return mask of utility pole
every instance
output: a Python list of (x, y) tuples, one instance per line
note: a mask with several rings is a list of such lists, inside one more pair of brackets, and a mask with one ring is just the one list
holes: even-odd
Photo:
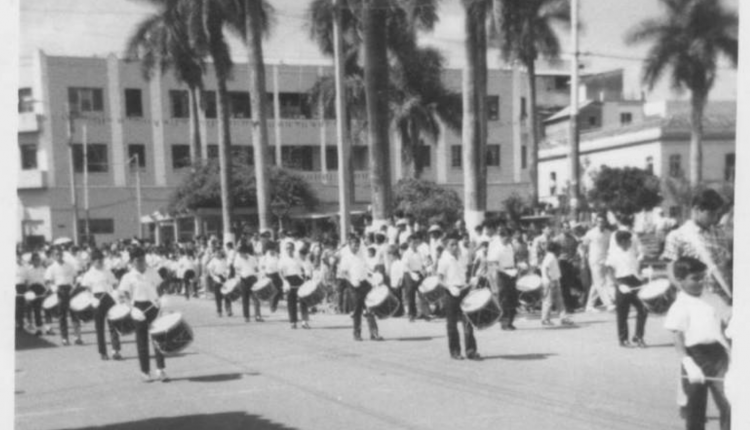
[(85, 122), (82, 126), (82, 141), (83, 163), (83, 180), (84, 194), (83, 198), (84, 202), (85, 222), (84, 233), (86, 242), (90, 241), (90, 227), (89, 194), (89, 189), (88, 148), (87, 129), (87, 125)]
[(334, 55), (336, 98), (335, 102), (337, 135), (338, 169), (339, 213), (340, 242), (345, 244), (350, 228), (351, 188), (355, 185), (349, 182), (350, 156), (350, 151), (347, 108), (344, 81), (343, 44), (341, 24), (342, 0), (334, 0), (334, 18), (333, 22), (334, 38)]
[(569, 137), (569, 168), (570, 170), (569, 203), (571, 210), (571, 216), (573, 220), (577, 220), (580, 202), (580, 188), (579, 179), (580, 175), (579, 152), (579, 136), (578, 117), (579, 55), (579, 37), (578, 24), (579, 12), (579, 0), (571, 0), (572, 51), (573, 58), (572, 58), (570, 92), (571, 102)]
[(68, 138), (70, 182), (71, 190), (71, 203), (73, 215), (72, 230), (74, 244), (78, 245), (79, 241), (78, 224), (78, 213), (77, 194), (75, 176), (74, 150), (73, 137), (75, 130), (75, 120), (74, 113), (72, 112), (70, 104), (68, 104)]

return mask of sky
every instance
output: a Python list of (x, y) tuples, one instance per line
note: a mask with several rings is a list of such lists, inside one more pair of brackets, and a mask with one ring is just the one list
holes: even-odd
[[(121, 54), (126, 40), (135, 25), (155, 10), (144, 0), (20, 0), (20, 66), (22, 70), (30, 65), (32, 56), (38, 48), (50, 55), (85, 56), (105, 56), (110, 53)], [(648, 45), (628, 46), (623, 41), (624, 34), (635, 25), (647, 18), (657, 16), (663, 11), (657, 0), (580, 0), (581, 20), (584, 27), (580, 39), (580, 48), (586, 71), (591, 72), (625, 68), (626, 97), (640, 93), (640, 65)], [(316, 45), (310, 42), (305, 24), (306, 0), (269, 0), (278, 13), (271, 37), (265, 42), (264, 50), (267, 60), (290, 63), (331, 61), (320, 55)], [(441, 0), (439, 8), (440, 20), (433, 33), (422, 35), (421, 42), (442, 49), (450, 67), (463, 67), (463, 14), (460, 0)], [(724, 64), (710, 98), (718, 100), (734, 99), (736, 95), (736, 73)], [(667, 82), (663, 82), (647, 97), (654, 99), (686, 97), (673, 93)], [(245, 62), (243, 49), (236, 39), (231, 42), (233, 57), (239, 62)], [(568, 32), (563, 30), (559, 34), (565, 54), (570, 52)], [(727, 7), (736, 11), (739, 0), (723, 0)], [(496, 52), (489, 55), (490, 68), (498, 65)]]

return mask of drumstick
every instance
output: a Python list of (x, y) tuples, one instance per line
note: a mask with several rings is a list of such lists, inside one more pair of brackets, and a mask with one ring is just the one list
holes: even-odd
[[(724, 382), (724, 378), (712, 377), (704, 377), (705, 381), (716, 382)], [(682, 379), (688, 379), (688, 377), (686, 376), (682, 376)]]

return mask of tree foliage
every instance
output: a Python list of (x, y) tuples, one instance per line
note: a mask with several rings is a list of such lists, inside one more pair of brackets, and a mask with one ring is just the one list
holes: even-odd
[(662, 200), (660, 179), (645, 170), (631, 167), (619, 168), (610, 168), (603, 165), (601, 169), (595, 176), (593, 189), (589, 191), (588, 199), (595, 209), (607, 209), (617, 213), (629, 215), (645, 210), (649, 210), (659, 205)]
[(412, 214), (417, 221), (422, 223), (439, 222), (445, 225), (455, 222), (463, 216), (463, 204), (457, 192), (451, 189), (442, 187), (431, 181), (414, 179), (402, 179), (394, 187), (393, 212), (398, 210)]
[[(217, 208), (221, 207), (219, 171), (218, 161), (214, 159), (196, 166), (193, 172), (186, 176), (171, 197), (168, 209), (171, 213), (204, 208)], [(301, 207), (312, 209), (318, 204), (317, 196), (309, 183), (302, 178), (281, 168), (270, 168), (270, 191), (271, 201), (280, 206), (283, 205), (288, 208)], [(257, 206), (255, 174), (252, 164), (241, 156), (232, 157), (231, 182), (233, 193), (232, 198), (234, 206), (240, 208), (253, 208)]]

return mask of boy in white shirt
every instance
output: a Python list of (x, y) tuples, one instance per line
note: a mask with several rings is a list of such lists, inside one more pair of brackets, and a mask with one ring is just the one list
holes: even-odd
[(547, 251), (540, 266), (542, 281), (543, 296), (541, 321), (542, 325), (550, 326), (554, 324), (550, 320), (551, 307), (553, 306), (560, 311), (561, 324), (566, 325), (572, 324), (567, 315), (562, 296), (560, 284), (561, 274), (557, 257), (562, 247), (556, 242), (550, 240), (547, 244)]
[(632, 340), (639, 348), (645, 348), (644, 335), (647, 316), (647, 310), (636, 294), (642, 283), (637, 276), (639, 269), (639, 255), (633, 252), (632, 233), (621, 230), (615, 233), (615, 246), (609, 249), (605, 263), (613, 273), (617, 286), (615, 295), (618, 337), (620, 346), (629, 348), (628, 335), (628, 324), (627, 320), (631, 305), (637, 310), (636, 333)]
[(458, 238), (452, 237), (447, 240), (447, 252), (443, 252), (438, 263), (437, 274), (441, 282), (449, 291), (444, 300), (446, 315), (447, 331), (449, 351), (452, 359), (462, 360), (460, 339), (458, 333), (458, 321), (462, 322), (464, 333), (464, 344), (467, 358), (471, 360), (480, 360), (481, 358), (477, 351), (476, 341), (473, 334), (473, 327), (461, 311), (460, 306), (462, 300), (469, 292), (469, 285), (466, 281), (466, 267), (460, 264), (458, 259), (459, 253)]
[(720, 417), (720, 429), (727, 430), (731, 427), (731, 407), (725, 394), (723, 380), (728, 369), (729, 361), (728, 351), (729, 345), (722, 332), (722, 327), (725, 322), (712, 302), (720, 300), (716, 294), (704, 289), (707, 266), (695, 258), (682, 257), (673, 263), (672, 272), (681, 290), (668, 312), (664, 324), (665, 328), (674, 332), (674, 343), (682, 364), (683, 388), (687, 397), (685, 412), (686, 430), (705, 430), (708, 389), (712, 392)]

